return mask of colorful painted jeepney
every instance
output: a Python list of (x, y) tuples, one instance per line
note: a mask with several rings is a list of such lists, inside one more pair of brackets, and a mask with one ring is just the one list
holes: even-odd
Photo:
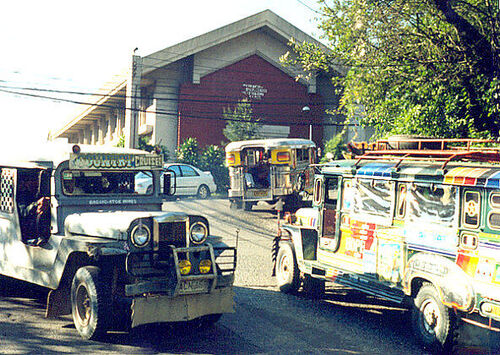
[[(47, 144), (16, 158), (12, 155), (0, 163), (1, 178), (0, 209), (0, 274), (48, 288), (47, 317), (72, 314), (76, 329), (84, 338), (91, 339), (104, 335), (108, 330), (121, 329), (152, 323), (195, 320), (205, 325), (218, 320), (222, 313), (233, 312), (233, 283), (237, 249), (228, 246), (218, 237), (210, 236), (208, 220), (201, 216), (162, 210), (163, 199), (172, 195), (173, 175), (163, 173), (163, 160), (161, 156), (133, 150), (87, 146), (70, 146), (66, 144)], [(137, 185), (148, 178), (148, 190)]]
[[(305, 292), (323, 292), (326, 281), (331, 281), (400, 303), (408, 301), (412, 308), (412, 320), (415, 333), (425, 347), (448, 348), (453, 344), (453, 334), (459, 320), (487, 327), (498, 337), (500, 317), (500, 164), (472, 162), (483, 153), (463, 154), (470, 162), (453, 162), (459, 152), (455, 150), (447, 155), (438, 153), (438, 158), (423, 157), (413, 160), (408, 153), (399, 157), (384, 156), (377, 158), (333, 162), (319, 167), (320, 173), (316, 174), (312, 208), (299, 209), (282, 227), (273, 249), (277, 282), (282, 292), (296, 292), (301, 286)], [(498, 159), (498, 153), (484, 153), (482, 161)]]
[(231, 142), (226, 147), (226, 164), (229, 168), (230, 186), (228, 193), (232, 207), (249, 210), (259, 201), (264, 201), (273, 204), (280, 200), (285, 203), (285, 208), (297, 206), (301, 200), (300, 194), (304, 192), (312, 194), (314, 171), (310, 165), (315, 163), (315, 143), (309, 140), (295, 138), (283, 139), (268, 139)]

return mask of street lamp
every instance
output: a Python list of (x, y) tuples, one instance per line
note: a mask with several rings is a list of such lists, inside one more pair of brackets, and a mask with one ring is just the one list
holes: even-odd
[[(304, 106), (302, 109), (302, 111), (305, 116), (309, 116), (311, 110), (309, 106)], [(310, 116), (309, 118), (310, 122), (309, 127), (309, 138), (312, 142), (312, 122)]]

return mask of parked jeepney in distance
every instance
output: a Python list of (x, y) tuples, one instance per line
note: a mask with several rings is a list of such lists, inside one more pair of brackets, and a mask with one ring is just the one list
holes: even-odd
[(461, 142), (467, 145), (447, 149), (446, 144), (460, 144), (459, 140), (425, 140), (426, 145), (437, 144), (439, 148), (435, 150), (422, 149), (422, 141), (415, 150), (391, 150), (386, 144), (353, 160), (338, 161), (319, 166), (315, 178), (312, 208), (299, 209), (295, 215), (290, 215), (275, 239), (273, 254), (278, 285), (283, 292), (295, 292), (301, 287), (304, 292), (316, 294), (324, 291), (325, 281), (330, 281), (396, 302), (410, 305), (412, 312), (412, 323), (415, 334), (425, 347), (448, 350), (453, 346), (456, 327), (462, 321), (490, 329), (492, 336), (500, 342), (500, 200), (500, 150), (472, 148), (470, 140)]
[[(232, 286), (236, 261), (236, 248), (227, 246), (219, 238), (210, 235), (207, 218), (178, 212), (162, 211), (163, 198), (173, 194), (174, 175), (164, 174), (162, 192), (160, 181), (163, 164), (163, 157), (135, 150), (49, 143), (31, 153), (31, 158), (1, 163), (0, 224), (0, 274), (49, 288), (46, 313), (48, 317), (72, 314), (75, 326), (83, 338), (94, 339), (113, 329), (124, 329), (150, 323), (187, 321), (195, 319), (204, 325), (217, 321), (222, 313), (233, 312), (233, 293)], [(149, 191), (136, 189), (135, 180), (138, 174), (150, 176), (152, 187)]]
[(249, 211), (258, 201), (264, 201), (273, 204), (280, 200), (285, 203), (285, 208), (298, 206), (301, 201), (301, 192), (312, 194), (314, 170), (309, 166), (315, 162), (315, 143), (309, 140), (296, 138), (266, 139), (231, 142), (226, 147), (226, 164), (229, 168), (230, 186), (228, 195), (232, 208), (243, 208)]

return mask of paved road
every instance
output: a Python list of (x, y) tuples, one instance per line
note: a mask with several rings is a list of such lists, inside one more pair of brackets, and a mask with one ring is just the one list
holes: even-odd
[(48, 321), (43, 317), (46, 291), (27, 289), (17, 284), (9, 286), (0, 299), (0, 353), (22, 354), (29, 353), (155, 354), (180, 353), (206, 353), (223, 354), (284, 353), (412, 354), (423, 353), (408, 327), (409, 316), (407, 311), (390, 303), (339, 287), (329, 287), (324, 297), (318, 300), (313, 300), (300, 296), (285, 295), (277, 291), (271, 273), (271, 263), (270, 248), (276, 228), (276, 215), (260, 206), (252, 212), (230, 211), (227, 201), (214, 199), (206, 200), (184, 199), (180, 201), (165, 203), (164, 210), (180, 210), (195, 214), (199, 213), (208, 217), (213, 234), (221, 235), (230, 242), (239, 229), (239, 249), (235, 291), (236, 313), (224, 315), (214, 327), (199, 332), (180, 327), (142, 327), (130, 333), (112, 333), (105, 341), (95, 342), (82, 340), (75, 331), (70, 316)]

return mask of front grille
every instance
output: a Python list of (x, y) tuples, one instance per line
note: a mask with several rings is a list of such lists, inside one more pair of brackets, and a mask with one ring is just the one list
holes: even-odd
[(159, 224), (159, 250), (162, 251), (167, 250), (169, 245), (172, 245), (178, 248), (187, 246), (187, 234), (186, 236), (187, 228), (187, 221), (181, 222), (168, 222)]

